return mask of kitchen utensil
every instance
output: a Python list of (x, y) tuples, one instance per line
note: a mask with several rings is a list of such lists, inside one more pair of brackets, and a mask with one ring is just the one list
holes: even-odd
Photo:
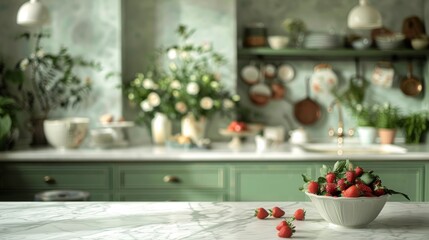
[(275, 78), (276, 74), (276, 67), (272, 64), (266, 64), (264, 67), (264, 75), (266, 79), (271, 79)]
[(252, 86), (251, 87), (249, 91), (249, 96), (251, 100), (255, 105), (262, 106), (266, 105), (269, 101), (272, 95), (271, 89), (265, 84), (265, 78), (262, 70), (263, 68), (262, 64), (261, 63), (260, 72), (260, 77), (261, 81), (257, 84)]
[(313, 124), (318, 120), (321, 118), (321, 109), (318, 103), (310, 98), (310, 94), (309, 79), (310, 78), (306, 79), (306, 98), (298, 102), (294, 105), (294, 114), (297, 121), (304, 125), (309, 125)]
[(289, 42), (289, 38), (286, 36), (269, 36), (268, 39), (269, 46), (273, 49), (281, 49), (285, 48), (288, 44)]
[(276, 100), (280, 100), (284, 98), (286, 92), (286, 88), (283, 85), (283, 84), (276, 82), (272, 83), (271, 82), (272, 99)]
[(429, 40), (428, 36), (424, 35), (423, 37), (415, 38), (411, 40), (411, 45), (413, 49), (418, 50), (425, 49), (427, 48), (429, 44)]
[(244, 82), (250, 85), (256, 84), (259, 80), (259, 71), (257, 67), (251, 64), (243, 67), (241, 71), (241, 77)]
[(267, 30), (264, 24), (262, 23), (254, 23), (246, 26), (244, 30), (244, 43), (243, 43), (245, 47), (263, 47), (267, 45)]
[(375, 41), (378, 48), (382, 50), (387, 50), (396, 49), (402, 47), (403, 44), (406, 36), (401, 33), (393, 33), (395, 34), (383, 35), (382, 35), (375, 37)]
[(279, 79), (286, 83), (287, 82), (289, 82), (294, 79), (295, 75), (295, 71), (293, 67), (291, 65), (287, 64), (283, 64), (278, 67), (278, 72), (277, 74)]
[(310, 80), (311, 89), (317, 94), (330, 94), (332, 90), (332, 89), (336, 87), (338, 83), (338, 80), (337, 76), (332, 69), (332, 66), (328, 64), (319, 64), (314, 67), (314, 72), (311, 77)]
[(412, 66), (412, 62), (410, 61), (408, 65), (408, 72), (407, 77), (403, 79), (401, 83), (400, 88), (403, 93), (408, 96), (416, 96), (420, 94), (423, 88), (421, 81), (415, 77), (413, 75), (412, 70), (413, 72)]
[(308, 141), (308, 135), (306, 131), (301, 127), (300, 128), (293, 130), (289, 131), (290, 139), (289, 137), (289, 142), (292, 144), (300, 144), (307, 143)]
[(383, 87), (387, 88), (391, 88), (395, 74), (395, 71), (392, 65), (392, 63), (388, 62), (378, 62), (375, 67), (372, 74), (372, 84)]

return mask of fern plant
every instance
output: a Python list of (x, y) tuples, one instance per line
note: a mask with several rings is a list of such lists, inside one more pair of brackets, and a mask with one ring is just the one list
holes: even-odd
[(77, 68), (88, 68), (97, 70), (101, 70), (100, 65), (94, 62), (87, 61), (82, 58), (71, 56), (65, 47), (61, 48), (57, 53), (46, 53), (40, 45), (41, 40), (50, 36), (43, 34), (33, 34), (25, 33), (20, 36), (20, 38), (30, 39), (35, 38), (35, 45), (34, 52), (27, 57), (20, 60), (15, 69), (21, 71), (25, 74), (15, 75), (16, 80), (19, 84), (18, 88), (23, 90), (23, 85), (25, 81), (25, 76), (28, 76), (32, 89), (26, 91), (22, 91), (22, 98), (26, 103), (25, 107), (31, 111), (35, 110), (36, 101), (40, 110), (45, 117), (52, 110), (59, 107), (65, 108), (69, 107), (73, 107), (80, 103), (86, 95), (88, 95), (91, 89), (91, 80), (88, 78), (83, 78), (76, 74)]

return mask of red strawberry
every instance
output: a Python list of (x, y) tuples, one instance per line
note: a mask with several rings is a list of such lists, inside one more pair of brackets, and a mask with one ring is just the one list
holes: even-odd
[(270, 211), (270, 215), (274, 217), (274, 218), (278, 218), (282, 217), (285, 213), (283, 210), (278, 207), (273, 207), (273, 208), (268, 211)]
[(376, 195), (375, 195), (371, 192), (365, 192), (362, 194), (366, 197), (376, 197)]
[(325, 176), (327, 182), (330, 183), (334, 183), (336, 181), (336, 177), (335, 173), (333, 173), (331, 172), (327, 174), (326, 177)]
[(291, 237), (293, 234), (292, 229), (289, 227), (285, 226), (281, 228), (278, 233), (278, 237), (285, 238), (291, 238)]
[(363, 173), (363, 169), (361, 167), (357, 166), (354, 171), (355, 171), (355, 173), (356, 177), (360, 177)]
[(372, 189), (368, 186), (363, 183), (358, 183), (360, 184), (356, 184), (356, 185), (360, 191), (364, 192), (365, 193), (370, 192), (368, 193), (372, 193)]
[(277, 230), (280, 230), (281, 228), (287, 226), (285, 227), (289, 227), (289, 226), (286, 220), (282, 220), (276, 227)]
[[(285, 224), (285, 225), (280, 227), (278, 234), (279, 237), (284, 238), (290, 238), (293, 234), (295, 231), (295, 226), (289, 221), (281, 221), (286, 223)], [(280, 223), (283, 224), (285, 223)]]
[(343, 179), (339, 179), (337, 182), (337, 187), (339, 191), (342, 191), (346, 189), (347, 188), (346, 179), (342, 178)]
[(346, 197), (352, 198), (359, 197), (361, 194), (360, 190), (355, 186), (357, 185), (352, 185), (342, 192), (342, 194), (345, 198)]
[(326, 192), (332, 195), (335, 195), (337, 191), (337, 184), (335, 183), (327, 183), (326, 186)]
[(255, 210), (255, 215), (253, 216), (255, 216), (259, 219), (264, 219), (269, 216), (269, 213), (263, 208), (259, 208)]
[(350, 184), (354, 184), (355, 180), (355, 172), (353, 171), (347, 171), (345, 175), (347, 180)]
[(373, 190), (374, 195), (379, 196), (383, 195), (387, 192), (385, 192), (385, 188), (381, 186), (377, 186), (374, 190), (374, 192)]
[(307, 188), (309, 193), (316, 194), (318, 193), (318, 190), (319, 186), (317, 182), (311, 181), (310, 181)]
[(306, 213), (304, 209), (297, 209), (294, 214), (294, 218), (297, 220), (304, 220), (305, 218), (305, 213)]

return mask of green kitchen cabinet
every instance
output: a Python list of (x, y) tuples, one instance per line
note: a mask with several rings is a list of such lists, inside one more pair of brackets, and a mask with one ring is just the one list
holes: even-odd
[(315, 174), (313, 164), (279, 163), (248, 163), (246, 164), (236, 164), (231, 167), (230, 171), (231, 175), (230, 182), (230, 200), (235, 201), (300, 201), (307, 200), (304, 193), (297, 189), (303, 185), (302, 174), (305, 174), (312, 178)]
[(90, 192), (91, 195), (90, 200), (110, 200), (111, 178), (111, 170), (110, 166), (93, 163), (89, 164), (77, 163), (14, 163), (2, 164), (0, 170), (0, 188), (1, 190), (0, 199), (5, 200), (12, 200), (33, 201), (35, 193), (51, 190), (81, 190)]
[[(336, 161), (270, 161), (234, 161), (210, 162), (200, 161), (178, 162), (173, 161), (165, 162), (114, 162), (110, 163), (98, 162), (87, 163), (83, 162), (8, 162), (0, 163), (0, 201), (33, 201), (35, 193), (48, 190), (71, 189), (82, 190), (90, 192), (92, 201), (248, 201), (308, 201), (304, 194), (297, 189), (303, 184), (301, 174), (305, 174), (312, 178), (319, 176), (320, 167), (324, 164), (331, 166)], [(429, 164), (425, 161), (353, 161), (354, 164), (362, 167), (366, 170), (372, 170), (381, 177), (384, 185), (391, 189), (408, 194), (412, 201), (429, 201), (429, 185), (425, 181), (429, 175)], [(389, 201), (407, 201), (401, 195), (393, 195)]]
[(116, 199), (122, 201), (223, 201), (227, 200), (226, 195), (227, 190), (226, 171), (225, 166), (216, 164), (204, 163), (150, 163), (128, 164), (124, 163), (115, 165), (114, 172), (114, 189), (116, 193)]

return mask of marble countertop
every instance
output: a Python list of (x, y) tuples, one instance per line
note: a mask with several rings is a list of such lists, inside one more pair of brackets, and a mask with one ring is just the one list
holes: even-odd
[(302, 147), (291, 145), (286, 143), (272, 146), (264, 151), (257, 151), (255, 144), (248, 143), (243, 145), (241, 149), (237, 150), (233, 150), (229, 148), (227, 143), (214, 143), (211, 149), (174, 149), (162, 146), (155, 146), (151, 145), (112, 149), (93, 149), (87, 148), (64, 150), (59, 150), (51, 148), (34, 149), (20, 150), (0, 153), (0, 162), (5, 161), (44, 161), (48, 162), (67, 161), (104, 161), (195, 161), (282, 161), (295, 161), (342, 160), (346, 158), (352, 160), (370, 161), (375, 160), (396, 160), (400, 161), (407, 160), (420, 160), (425, 161), (429, 160), (429, 145), (407, 145), (393, 146), (403, 149), (403, 152), (389, 152), (377, 153), (365, 150), (350, 152), (346, 152), (339, 156), (337, 152), (317, 152), (305, 151)]
[(339, 228), (331, 225), (322, 219), (310, 202), (225, 202), (219, 203), (203, 202), (54, 202), (5, 202), (0, 205), (0, 239), (16, 240), (35, 239), (135, 239), (143, 240), (156, 239), (164, 240), (175, 239), (197, 240), (226, 239), (279, 239), (275, 227), (282, 220), (271, 218), (259, 220), (252, 215), (257, 207), (271, 208), (277, 205), (286, 211), (286, 217), (291, 217), (293, 212), (299, 208), (305, 208), (307, 213), (306, 221), (295, 221), (296, 232), (292, 238), (299, 239), (425, 239), (429, 236), (429, 203), (410, 203), (388, 202), (377, 218), (364, 228), (358, 229)]

